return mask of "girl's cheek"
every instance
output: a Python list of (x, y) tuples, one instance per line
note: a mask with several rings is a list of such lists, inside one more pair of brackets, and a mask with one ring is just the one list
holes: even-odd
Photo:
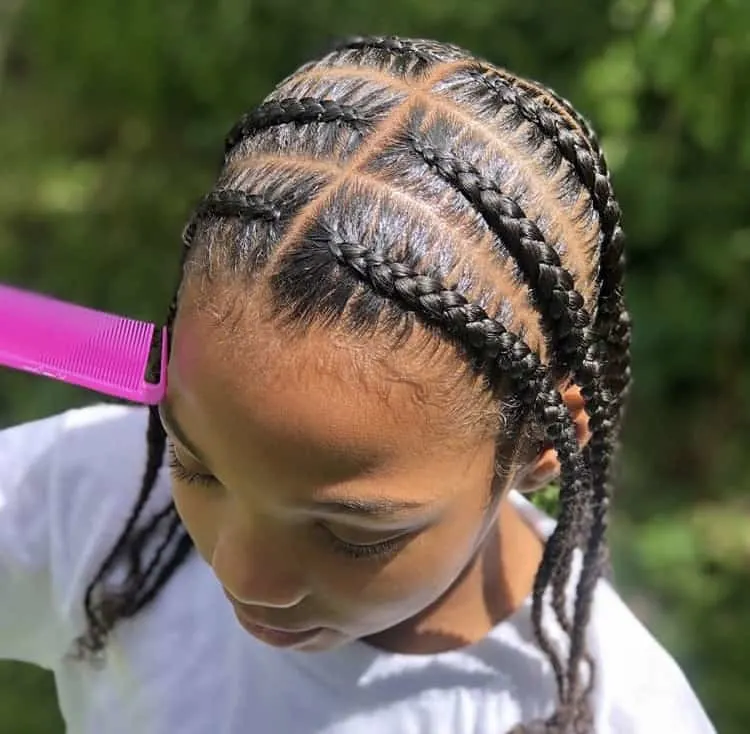
[(329, 587), (330, 596), (339, 596), (362, 608), (362, 615), (374, 618), (402, 618), (415, 615), (431, 604), (455, 582), (472, 556), (475, 534), (468, 529), (446, 528), (433, 528), (423, 535), (418, 537), (390, 561), (378, 565), (365, 561), (363, 565), (358, 567), (359, 561), (339, 562), (338, 573), (329, 576), (327, 581), (337, 580), (336, 588)]
[(172, 479), (172, 494), (175, 506), (185, 528), (192, 540), (198, 552), (205, 561), (209, 562), (212, 555), (219, 520), (218, 515), (219, 510), (216, 500), (205, 497), (201, 493), (209, 490), (182, 487), (180, 482), (176, 482)]

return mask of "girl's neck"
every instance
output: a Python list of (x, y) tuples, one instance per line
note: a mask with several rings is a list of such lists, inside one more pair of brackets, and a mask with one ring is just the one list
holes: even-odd
[(543, 542), (511, 503), (506, 495), (501, 502), (497, 516), (477, 553), (448, 591), (421, 613), (390, 629), (368, 638), (367, 643), (390, 651), (409, 654), (430, 654), (458, 648), (475, 643), (487, 636), (491, 629), (514, 613), (531, 593), (535, 576), (543, 555)]

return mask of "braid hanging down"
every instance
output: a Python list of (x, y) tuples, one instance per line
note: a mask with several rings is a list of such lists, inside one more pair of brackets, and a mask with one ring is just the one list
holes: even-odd
[[(592, 732), (591, 714), (587, 700), (596, 672), (586, 647), (586, 631), (596, 585), (607, 563), (606, 535), (612, 470), (630, 377), (630, 321), (624, 302), (624, 233), (606, 162), (590, 125), (567, 101), (548, 88), (497, 69), (453, 45), (389, 37), (357, 37), (290, 75), (259, 108), (243, 116), (226, 137), (222, 170), (214, 190), (200, 201), (183, 233), (182, 271), (229, 266), (233, 276), (268, 282), (277, 314), (303, 327), (317, 319), (348, 319), (352, 326), (382, 327), (381, 314), (415, 320), (454, 345), (492, 390), (508, 391), (555, 449), (561, 466), (559, 518), (546, 547), (533, 589), (532, 618), (536, 639), (548, 658), (557, 683), (558, 707), (547, 720), (517, 725), (512, 734)], [(148, 457), (138, 498), (121, 535), (89, 585), (84, 600), (89, 629), (79, 642), (83, 654), (103, 652), (109, 634), (120, 620), (132, 617), (151, 602), (189, 555), (192, 545), (171, 502), (145, 522), (142, 516), (164, 460), (166, 437), (156, 409), (150, 410), (147, 435)], [(570, 381), (581, 387), (592, 437), (582, 451), (559, 388)], [(545, 604), (550, 604), (566, 641), (556, 644), (542, 620)], [(499, 281), (520, 294), (512, 309), (488, 294)], [(166, 316), (169, 334), (177, 311), (179, 288)], [(111, 583), (114, 568), (124, 568), (124, 583)]]

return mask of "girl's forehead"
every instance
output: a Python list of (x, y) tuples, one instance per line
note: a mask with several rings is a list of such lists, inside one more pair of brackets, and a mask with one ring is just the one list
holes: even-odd
[(222, 308), (190, 307), (182, 308), (175, 325), (169, 372), (170, 400), (178, 405), (189, 401), (201, 407), (219, 406), (236, 421), (249, 420), (270, 431), (289, 432), (320, 429), (322, 425), (345, 441), (347, 436), (416, 441), (458, 439), (486, 417), (481, 412), (493, 403), (454, 346), (417, 326), (409, 337), (399, 343), (386, 333), (355, 334), (341, 326), (316, 325), (305, 329), (260, 318), (250, 302), (241, 308), (234, 303), (232, 318), (216, 319)]

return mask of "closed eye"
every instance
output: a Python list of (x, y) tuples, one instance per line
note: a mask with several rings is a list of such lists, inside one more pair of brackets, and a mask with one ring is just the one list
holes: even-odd
[(215, 486), (219, 484), (218, 478), (207, 472), (198, 472), (187, 468), (179, 458), (175, 450), (174, 444), (168, 440), (168, 465), (173, 478), (177, 481), (187, 484), (210, 486)]
[(386, 539), (370, 543), (360, 544), (345, 541), (324, 524), (318, 523), (319, 527), (325, 532), (326, 541), (335, 553), (354, 559), (388, 560), (394, 556), (411, 540), (418, 534), (414, 532), (404, 532)]

